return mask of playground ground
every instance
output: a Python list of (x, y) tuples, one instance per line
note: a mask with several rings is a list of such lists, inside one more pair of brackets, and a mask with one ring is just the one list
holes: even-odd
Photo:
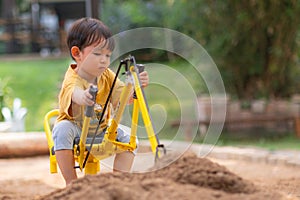
[[(278, 193), (281, 195), (280, 199), (300, 199), (300, 192), (299, 188), (300, 182), (300, 166), (288, 164), (281, 159), (273, 162), (266, 162), (266, 159), (260, 159), (267, 156), (264, 150), (253, 149), (253, 152), (256, 152), (252, 158), (248, 156), (242, 156), (240, 150), (232, 147), (229, 153), (227, 146), (222, 149), (218, 147), (210, 156), (204, 157), (207, 159), (224, 167), (235, 175), (242, 178), (244, 180), (254, 184), (257, 187), (269, 194)], [(60, 174), (49, 174), (49, 162), (47, 154), (33, 157), (20, 158), (0, 159), (0, 170), (1, 174), (0, 179), (0, 199), (38, 199), (50, 193), (64, 188), (64, 183)], [(102, 165), (102, 171), (97, 177), (101, 180), (101, 175), (110, 174), (111, 170), (108, 166)], [(256, 197), (252, 195), (250, 199), (269, 199), (261, 195)], [(137, 168), (146, 161), (139, 162), (138, 160), (135, 164)], [(230, 199), (232, 194), (226, 194), (222, 199)], [(78, 189), (83, 190), (83, 188), (93, 187), (91, 185), (85, 185)], [(79, 177), (85, 179), (83, 173), (79, 172)], [(204, 194), (210, 194), (211, 192), (203, 190)], [(164, 189), (160, 188), (161, 192), (164, 196)], [(81, 183), (80, 181), (76, 184), (83, 184), (84, 180)], [(292, 154), (297, 156), (297, 151)], [(252, 151), (249, 148), (247, 152)], [(198, 168), (194, 165), (194, 169)], [(82, 192), (83, 196), (86, 192)], [(187, 195), (194, 195), (192, 194), (184, 194)], [(165, 195), (168, 195), (166, 191)]]

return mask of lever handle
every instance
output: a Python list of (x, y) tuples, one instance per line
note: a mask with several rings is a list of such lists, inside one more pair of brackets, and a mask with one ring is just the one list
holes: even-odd
[[(98, 90), (97, 86), (93, 85), (91, 85), (89, 89), (89, 93), (93, 96), (92, 99), (95, 103), (96, 97)], [(88, 117), (92, 117), (94, 110), (94, 105), (90, 106), (88, 106), (86, 107), (85, 116)]]

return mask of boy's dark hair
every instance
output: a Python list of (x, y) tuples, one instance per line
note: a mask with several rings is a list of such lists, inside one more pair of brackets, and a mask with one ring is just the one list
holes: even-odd
[[(110, 30), (104, 23), (97, 19), (91, 18), (82, 18), (80, 19), (75, 21), (68, 32), (67, 40), (67, 44), (70, 52), (72, 45), (73, 46), (76, 46), (81, 50), (86, 47), (96, 42), (99, 42), (105, 38), (106, 42), (103, 46), (107, 46), (109, 50), (113, 51), (114, 47), (114, 40), (110, 37), (112, 37), (112, 34)], [(71, 51), (70, 53), (72, 57)]]

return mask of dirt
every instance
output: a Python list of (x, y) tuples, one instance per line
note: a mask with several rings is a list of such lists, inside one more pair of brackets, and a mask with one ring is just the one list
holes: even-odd
[[(167, 167), (161, 168), (165, 163), (169, 163), (171, 155), (165, 156), (147, 173), (103, 173), (93, 176), (83, 176), (65, 188), (59, 174), (54, 175), (46, 174), (48, 172), (44, 165), (47, 165), (48, 157), (43, 157), (9, 160), (5, 161), (7, 165), (1, 163), (5, 160), (0, 160), (0, 168), (1, 172), (0, 183), (0, 199), (38, 199), (42, 200), (61, 199), (73, 199), (80, 198), (93, 200), (94, 199), (160, 199), (228, 199), (232, 200), (239, 199), (253, 199), (257, 200), (264, 199), (298, 199), (300, 196), (299, 184), (300, 186), (300, 172), (299, 168), (284, 166), (275, 166), (259, 163), (254, 163), (245, 161), (227, 160), (220, 160), (203, 158), (199, 158), (192, 154), (188, 153), (178, 159)], [(27, 169), (16, 171), (17, 167), (16, 164), (31, 166)]]

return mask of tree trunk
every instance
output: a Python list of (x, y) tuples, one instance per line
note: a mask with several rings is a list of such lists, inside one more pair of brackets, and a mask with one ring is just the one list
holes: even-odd
[(0, 133), (0, 158), (4, 158), (23, 157), (30, 156), (45, 155), (49, 153), (46, 136), (44, 133), (14, 133), (8, 132), (10, 133)]

